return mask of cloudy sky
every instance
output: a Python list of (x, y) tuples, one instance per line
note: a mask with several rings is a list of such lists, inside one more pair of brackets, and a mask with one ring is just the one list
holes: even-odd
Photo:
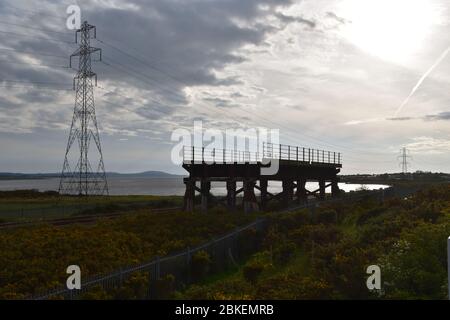
[(97, 27), (97, 39), (90, 45), (103, 48), (103, 62), (92, 63), (99, 80), (95, 93), (106, 171), (134, 172), (157, 169), (180, 174), (183, 170), (170, 162), (170, 152), (175, 143), (169, 139), (176, 128), (192, 128), (194, 120), (202, 120), (206, 128), (249, 128), (262, 127), (280, 129), (282, 143), (343, 152), (344, 173), (399, 172), (397, 157), (401, 147), (409, 148), (412, 157), (412, 170), (450, 171), (450, 23), (449, 0), (141, 0), (42, 1), (0, 0), (0, 172), (53, 172), (61, 170), (73, 108), (72, 80), (76, 70), (68, 68), (68, 57), (76, 48), (73, 31), (66, 29), (66, 8), (73, 3), (81, 7), (82, 18)]

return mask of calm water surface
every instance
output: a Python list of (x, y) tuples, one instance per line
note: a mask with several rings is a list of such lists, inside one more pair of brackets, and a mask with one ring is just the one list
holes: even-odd
[[(108, 180), (109, 190), (111, 195), (183, 195), (185, 190), (182, 177), (157, 178), (145, 177), (134, 177), (130, 178), (116, 177), (110, 177)], [(36, 189), (40, 191), (57, 190), (59, 185), (59, 178), (53, 178), (49, 179), (12, 180), (0, 180), (0, 191), (26, 189)], [(226, 195), (225, 183), (212, 183), (212, 193), (218, 195)], [(363, 185), (357, 184), (353, 184), (339, 183), (339, 187), (346, 192), (359, 189)], [(270, 182), (268, 191), (274, 193), (281, 191), (281, 182)], [(363, 186), (370, 190), (389, 187), (385, 185), (379, 185), (372, 184)], [(314, 190), (318, 188), (318, 183), (307, 183), (308, 190)], [(330, 191), (328, 187), (327, 189), (328, 193)]]

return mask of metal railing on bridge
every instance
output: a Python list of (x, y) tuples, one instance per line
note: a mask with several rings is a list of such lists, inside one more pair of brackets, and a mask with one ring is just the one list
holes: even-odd
[(264, 142), (262, 145), (262, 151), (246, 151), (230, 149), (222, 149), (206, 147), (187, 146), (183, 146), (183, 163), (206, 163), (210, 164), (217, 163), (256, 163), (272, 159), (294, 161), (312, 164), (313, 163), (342, 165), (342, 157), (341, 153), (323, 150), (288, 145), (268, 143)]

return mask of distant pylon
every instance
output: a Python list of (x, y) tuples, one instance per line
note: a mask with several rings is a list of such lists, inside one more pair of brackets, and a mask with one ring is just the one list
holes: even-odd
[(408, 167), (410, 164), (407, 160), (410, 158), (412, 158), (409, 154), (408, 150), (404, 147), (400, 150), (400, 154), (401, 153), (397, 158), (401, 160), (399, 164), (400, 165), (401, 165), (403, 174), (407, 174), (408, 172)]
[[(80, 46), (70, 57), (70, 67), (72, 64), (72, 57), (79, 56), (79, 65), (77, 74), (74, 79), (75, 101), (74, 111), (62, 171), (59, 188), (60, 194), (89, 195), (101, 195), (108, 194), (108, 186), (105, 172), (102, 152), (99, 134), (95, 112), (93, 78), (97, 84), (97, 76), (91, 69), (91, 53), (99, 52), (101, 61), (101, 48), (90, 47), (91, 31), (94, 39), (96, 36), (96, 28), (85, 21), (76, 32), (76, 41)], [(95, 163), (96, 171), (92, 170), (91, 163)], [(92, 148), (90, 143), (92, 138), (95, 142)], [(76, 139), (78, 147), (72, 145)], [(71, 163), (75, 169), (71, 171)]]

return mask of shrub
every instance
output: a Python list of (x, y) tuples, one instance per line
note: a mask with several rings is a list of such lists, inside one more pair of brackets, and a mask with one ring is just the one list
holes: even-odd
[(210, 270), (212, 262), (210, 256), (206, 251), (202, 250), (203, 251), (199, 251), (192, 256), (191, 267), (191, 274), (193, 278), (194, 281), (198, 281), (203, 279), (203, 278), (207, 276)]
[(111, 298), (101, 285), (97, 285), (91, 288), (90, 289), (90, 290), (84, 293), (80, 296), (80, 299), (85, 300), (106, 300)]
[(172, 274), (168, 274), (163, 277), (155, 281), (156, 297), (158, 299), (162, 300), (166, 300), (171, 298), (174, 292), (175, 278)]
[(337, 221), (337, 211), (333, 209), (323, 209), (325, 210), (320, 210), (318, 214), (317, 215), (316, 221), (319, 223), (329, 224), (336, 223)]
[(243, 269), (243, 275), (246, 280), (252, 284), (256, 284), (257, 281), (261, 274), (264, 270), (264, 266), (261, 262), (257, 261), (253, 261), (246, 264)]
[(295, 251), (296, 247), (295, 243), (294, 243), (290, 241), (286, 241), (281, 244), (274, 249), (273, 254), (273, 258), (275, 263), (280, 264), (285, 264), (290, 260), (293, 255)]
[(260, 243), (259, 234), (258, 234), (256, 229), (253, 228), (249, 228), (240, 233), (238, 237), (238, 245), (240, 254), (245, 257), (246, 256), (253, 253), (257, 248), (258, 244)]

